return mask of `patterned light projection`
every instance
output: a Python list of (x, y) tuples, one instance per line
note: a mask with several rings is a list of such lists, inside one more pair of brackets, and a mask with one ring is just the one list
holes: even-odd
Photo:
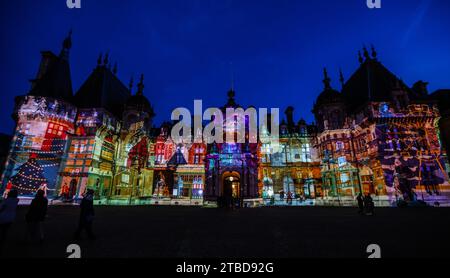
[[(174, 123), (165, 123), (158, 127), (152, 127), (153, 108), (144, 94), (143, 74), (133, 95), (133, 80), (127, 88), (117, 77), (115, 72), (108, 67), (108, 57), (99, 57), (96, 68), (76, 94), (72, 96), (68, 58), (69, 44), (64, 44), (63, 55), (45, 54), (38, 76), (28, 94), (17, 98), (14, 116), (17, 124), (2, 181), (3, 189), (9, 181), (24, 196), (31, 196), (40, 188), (46, 188), (49, 197), (66, 201), (82, 198), (87, 188), (94, 188), (96, 201), (103, 204), (201, 204), (222, 203), (229, 200), (270, 205), (354, 205), (357, 194), (373, 194), (376, 205), (391, 206), (401, 201), (410, 203), (421, 201), (431, 204), (450, 204), (450, 190), (447, 155), (441, 143), (439, 128), (440, 111), (427, 93), (411, 89), (386, 69), (377, 59), (375, 50), (370, 56), (366, 48), (360, 59), (361, 65), (346, 83), (341, 73), (342, 90), (332, 89), (328, 72), (324, 71), (324, 88), (313, 107), (316, 123), (308, 124), (303, 120), (294, 122), (293, 107), (286, 108), (285, 118), (280, 125), (280, 137), (276, 146), (269, 143), (250, 143), (247, 137), (244, 143), (201, 143), (177, 144), (170, 138), (170, 130)], [(226, 124), (223, 120), (215, 123), (224, 125), (224, 137), (235, 138), (239, 129), (238, 122)], [(238, 108), (234, 90), (229, 90), (227, 103), (220, 109)], [(55, 69), (46, 69), (56, 65), (61, 75), (54, 75)], [(51, 88), (63, 88), (55, 93)], [(269, 128), (264, 132), (270, 139)]]

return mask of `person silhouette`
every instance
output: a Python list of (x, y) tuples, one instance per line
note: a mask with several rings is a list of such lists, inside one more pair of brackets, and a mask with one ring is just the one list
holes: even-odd
[(37, 233), (39, 236), (39, 241), (42, 243), (44, 240), (44, 228), (43, 223), (45, 219), (47, 213), (48, 201), (43, 190), (38, 190), (36, 196), (32, 201), (30, 205), (29, 209), (26, 215), (27, 229), (27, 235), (29, 240), (33, 240)]
[(76, 240), (80, 239), (81, 233), (84, 229), (86, 231), (88, 236), (90, 240), (95, 240), (96, 238), (93, 233), (92, 228), (93, 223), (95, 215), (93, 203), (94, 197), (94, 190), (88, 189), (81, 202), (80, 207), (80, 213), (79, 224), (74, 237)]
[(358, 209), (359, 207), (358, 213), (361, 214), (364, 212), (364, 197), (362, 193), (359, 193), (356, 199), (358, 204)]

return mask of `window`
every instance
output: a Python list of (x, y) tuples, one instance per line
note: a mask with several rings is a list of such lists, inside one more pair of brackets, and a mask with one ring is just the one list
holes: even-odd
[(308, 143), (306, 143), (301, 146), (301, 152), (300, 154), (302, 163), (303, 162), (311, 162), (311, 145)]
[(347, 160), (345, 156), (340, 157), (338, 159), (338, 163), (339, 167), (342, 167), (346, 165), (347, 164)]
[(336, 144), (336, 151), (340, 151), (344, 150), (344, 146), (345, 147), (343, 142), (341, 141), (337, 141)]
[(350, 180), (349, 175), (347, 173), (343, 173), (342, 175), (341, 173), (341, 183), (343, 184), (347, 184)]

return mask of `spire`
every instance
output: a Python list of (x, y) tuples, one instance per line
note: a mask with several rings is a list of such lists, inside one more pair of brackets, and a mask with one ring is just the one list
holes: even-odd
[(234, 100), (235, 96), (235, 91), (231, 88), (228, 92), (227, 94), (229, 99), (232, 100)]
[(331, 80), (328, 75), (327, 69), (325, 67), (324, 70), (324, 77), (323, 81), (325, 89), (331, 89), (331, 85), (330, 84)]
[(343, 73), (341, 68), (339, 71), (340, 79), (339, 79), (343, 89), (344, 86), (345, 80)]
[(370, 56), (368, 51), (365, 45), (363, 46), (364, 56), (366, 59), (366, 60), (370, 60)]
[(145, 88), (143, 81), (144, 83), (144, 74), (141, 74), (140, 81), (137, 86), (138, 88), (137, 96), (138, 95), (143, 95), (144, 86)]
[(70, 30), (67, 37), (64, 40), (62, 45), (62, 49), (60, 55), (60, 57), (67, 60), (69, 57), (69, 52), (72, 46), (72, 40), (71, 38), (72, 34), (72, 30)]
[(109, 53), (107, 52), (104, 58), (103, 63), (104, 66), (107, 66), (109, 62)]
[(234, 63), (230, 62), (230, 89), (227, 94), (228, 98), (227, 106), (229, 106), (231, 107), (236, 105), (235, 100), (234, 80), (233, 64)]
[(103, 56), (102, 58), (102, 53), (100, 53), (98, 58), (97, 61), (97, 66), (100, 67), (102, 62)]
[(132, 93), (132, 89), (134, 84), (134, 80), (133, 75), (130, 79), (129, 85), (129, 89), (130, 93)]
[(71, 29), (68, 34), (68, 35), (63, 42), (63, 49), (67, 49), (67, 50), (71, 49), (72, 45), (72, 41), (71, 39), (72, 33), (72, 29)]
[(374, 59), (378, 58), (377, 57), (377, 53), (373, 44), (371, 45), (372, 57)]
[(358, 51), (358, 55), (359, 63), (362, 64), (363, 63), (363, 59), (361, 53), (361, 51)]

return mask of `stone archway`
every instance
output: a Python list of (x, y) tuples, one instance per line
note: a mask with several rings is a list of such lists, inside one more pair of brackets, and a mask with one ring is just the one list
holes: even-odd
[(222, 175), (222, 186), (221, 195), (225, 198), (240, 198), (241, 196), (241, 191), (242, 187), (241, 176), (239, 172), (234, 171), (230, 171), (228, 172), (224, 172)]

